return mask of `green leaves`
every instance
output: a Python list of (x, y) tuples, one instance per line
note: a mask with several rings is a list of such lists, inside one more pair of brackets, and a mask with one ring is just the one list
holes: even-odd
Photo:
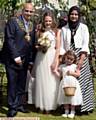
[(86, 0), (86, 2), (82, 2), (80, 6), (82, 14), (83, 15), (85, 16), (87, 25), (89, 29), (90, 37), (90, 41), (89, 45), (90, 49), (90, 57), (89, 58), (91, 59), (89, 59), (91, 70), (92, 74), (93, 72), (93, 77), (96, 73), (96, 0)]
[(19, 0), (0, 0), (0, 4), (1, 14), (2, 14), (6, 17), (4, 18), (9, 18), (9, 17), (14, 15), (16, 9), (17, 11), (19, 8), (18, 4), (17, 3), (21, 1)]

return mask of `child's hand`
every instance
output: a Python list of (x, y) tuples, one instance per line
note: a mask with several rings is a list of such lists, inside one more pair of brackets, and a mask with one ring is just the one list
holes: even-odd
[(72, 75), (72, 71), (67, 71), (66, 75), (67, 74), (68, 75)]
[(75, 72), (71, 71), (67, 71), (67, 75), (74, 76), (75, 77), (79, 77), (80, 75), (80, 70), (78, 68)]
[(58, 77), (60, 77), (60, 73), (56, 70), (54, 70), (53, 73)]

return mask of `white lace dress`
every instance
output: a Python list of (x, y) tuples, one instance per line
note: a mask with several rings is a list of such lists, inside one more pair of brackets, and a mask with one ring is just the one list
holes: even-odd
[[(58, 100), (57, 99), (59, 105), (60, 104), (65, 104), (78, 105), (82, 105), (83, 103), (82, 95), (80, 86), (78, 81), (75, 77), (66, 75), (66, 72), (69, 70), (74, 72), (76, 70), (76, 66), (77, 65), (73, 64), (69, 66), (61, 65), (60, 68), (63, 74), (63, 78), (60, 83), (59, 89)], [(75, 94), (74, 96), (66, 96), (64, 92), (64, 87), (70, 87), (68, 86), (72, 86), (76, 87)]]
[(41, 51), (38, 51), (36, 58), (35, 65), (35, 71), (36, 83), (36, 87), (35, 92), (36, 90), (35, 99), (35, 103), (36, 107), (41, 109), (42, 110), (55, 110), (57, 105), (57, 98), (59, 85), (59, 81), (57, 77), (52, 73), (51, 68), (50, 68), (55, 56), (55, 41), (56, 43), (55, 33), (51, 30), (49, 31), (47, 31), (43, 34), (46, 34), (50, 40), (51, 42), (51, 47), (49, 48), (48, 49), (46, 53), (42, 53)]

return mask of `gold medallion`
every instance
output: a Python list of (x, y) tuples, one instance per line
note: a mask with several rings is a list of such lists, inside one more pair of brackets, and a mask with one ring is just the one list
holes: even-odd
[(31, 39), (31, 37), (29, 33), (32, 32), (33, 26), (33, 25), (32, 21), (29, 21), (29, 26), (27, 31), (24, 25), (24, 21), (23, 20), (19, 20), (18, 18), (16, 19), (19, 26), (21, 30), (22, 30), (27, 33), (25, 35), (24, 37), (27, 42), (29, 42)]
[(26, 41), (28, 41), (28, 43), (31, 39), (30, 35), (29, 34), (28, 32), (25, 36)]

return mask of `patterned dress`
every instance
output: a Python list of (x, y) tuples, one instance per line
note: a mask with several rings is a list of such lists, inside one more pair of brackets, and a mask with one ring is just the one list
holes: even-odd
[[(90, 70), (89, 61), (87, 57), (84, 61), (83, 65), (80, 72), (81, 72), (81, 74), (78, 80), (80, 84), (83, 98), (83, 104), (81, 108), (81, 112), (88, 111), (89, 111), (93, 110), (94, 106), (94, 94), (93, 83), (92, 76)], [(75, 46), (73, 43), (70, 48), (70, 49), (74, 50), (78, 57), (79, 59), (80, 48), (75, 48)]]

